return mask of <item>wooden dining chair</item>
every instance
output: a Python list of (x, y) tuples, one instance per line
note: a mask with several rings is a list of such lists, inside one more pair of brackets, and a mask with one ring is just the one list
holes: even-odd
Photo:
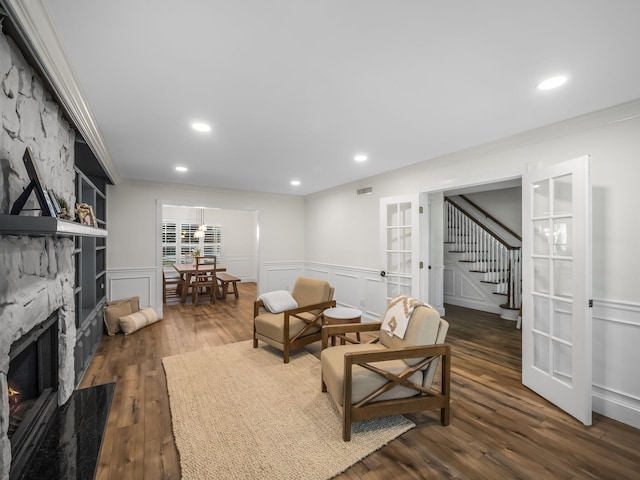
[(199, 256), (195, 258), (196, 273), (193, 275), (191, 284), (192, 290), (192, 303), (197, 305), (200, 294), (204, 294), (208, 290), (210, 294), (211, 303), (216, 303), (216, 299), (218, 292), (218, 284), (215, 271), (216, 265), (216, 257), (205, 257)]
[(178, 287), (182, 282), (182, 278), (178, 275), (169, 275), (163, 270), (163, 303), (166, 303), (167, 299), (167, 294), (170, 294), (172, 296), (178, 296)]

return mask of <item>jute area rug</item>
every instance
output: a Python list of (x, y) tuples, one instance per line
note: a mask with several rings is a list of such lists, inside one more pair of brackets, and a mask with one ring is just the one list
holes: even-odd
[(280, 351), (262, 344), (254, 350), (251, 340), (164, 358), (163, 362), (167, 380), (173, 428), (184, 480), (223, 479), (311, 479), (328, 479), (342, 472), (355, 463), (415, 426), (402, 415), (353, 423), (351, 442), (343, 442), (341, 435), (341, 419), (328, 393), (321, 393), (320, 361), (304, 350), (293, 353), (289, 364), (284, 364)]

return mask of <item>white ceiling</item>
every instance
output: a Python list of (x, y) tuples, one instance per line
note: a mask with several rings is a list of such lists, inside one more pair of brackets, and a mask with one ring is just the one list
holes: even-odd
[[(165, 1), (151, 0), (43, 0), (120, 177), (126, 178), (304, 195), (639, 98), (640, 90), (640, 0), (540, 0), (533, 2), (506, 0), (200, 0)], [(547, 76), (567, 74), (570, 82), (555, 91), (540, 92), (534, 86)], [(205, 136), (189, 128), (194, 120), (209, 122), (214, 130)], [(364, 151), (370, 158), (365, 164), (354, 163), (353, 156)], [(187, 174), (175, 173), (176, 164), (189, 167)], [(303, 183), (297, 188), (288, 184), (294, 177)]]

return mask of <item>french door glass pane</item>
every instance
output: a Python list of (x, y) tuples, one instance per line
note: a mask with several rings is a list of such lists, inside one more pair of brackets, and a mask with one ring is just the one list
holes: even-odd
[(549, 255), (549, 221), (545, 219), (546, 220), (539, 220), (533, 221), (534, 238), (533, 249), (533, 255)]
[(572, 225), (573, 223), (571, 218), (561, 218), (553, 220), (553, 255), (560, 256), (571, 256), (573, 252), (572, 247), (573, 240), (572, 233)]
[(408, 202), (398, 204), (398, 213), (399, 213), (398, 217), (399, 221), (398, 225), (405, 226), (411, 226), (411, 204), (412, 203)]
[(564, 215), (572, 213), (572, 174), (554, 178), (553, 211), (553, 215)]
[(392, 228), (388, 228), (387, 231), (387, 249), (390, 250), (398, 250), (399, 248), (398, 229), (394, 227)]
[(550, 329), (549, 322), (550, 324), (549, 299), (546, 297), (535, 295), (533, 297), (533, 329), (545, 333), (549, 333)]
[(572, 298), (573, 282), (573, 271), (572, 267), (573, 262), (570, 260), (565, 260), (555, 259), (553, 262), (553, 272), (554, 280), (553, 284), (554, 296), (568, 298)]
[(566, 342), (572, 343), (572, 306), (571, 302), (555, 299), (553, 302), (553, 336)]
[(397, 273), (409, 275), (411, 274), (412, 260), (411, 262), (412, 254), (407, 252), (398, 254), (399, 260), (399, 268)]
[(533, 217), (539, 217), (548, 215), (550, 211), (549, 186), (549, 180), (544, 180), (533, 184)]
[(572, 347), (561, 342), (553, 341), (553, 377), (570, 386), (572, 383)]
[(398, 273), (399, 269), (400, 262), (398, 256), (399, 254), (395, 252), (388, 252), (387, 255), (387, 272), (390, 273)]
[(400, 250), (411, 251), (412, 243), (412, 227), (402, 227), (398, 229), (398, 249)]
[(550, 372), (549, 357), (549, 339), (546, 335), (542, 335), (534, 331), (533, 336), (533, 340), (534, 346), (533, 351), (534, 355), (533, 361), (533, 365), (539, 369), (545, 372)]
[(397, 204), (388, 204), (387, 207), (387, 226), (391, 227), (392, 226), (396, 226), (400, 225), (399, 209)]
[(549, 294), (550, 290), (549, 267), (549, 260), (537, 258), (533, 259), (534, 275), (534, 280), (533, 291), (536, 293)]

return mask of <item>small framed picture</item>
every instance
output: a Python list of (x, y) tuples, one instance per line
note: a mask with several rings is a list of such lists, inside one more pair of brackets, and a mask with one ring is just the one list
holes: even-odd
[(91, 226), (97, 226), (97, 222), (92, 206), (85, 203), (81, 203), (76, 205), (76, 214), (79, 222), (84, 225)]
[(48, 214), (47, 213), (43, 213), (44, 216), (50, 216), (55, 218), (58, 211), (56, 211), (53, 201), (52, 196), (49, 191), (45, 190), (43, 190), (43, 195), (47, 206)]
[(61, 208), (59, 204), (58, 200), (56, 196), (53, 192), (49, 191), (48, 194), (53, 205), (56, 215), (58, 217), (61, 212)]

